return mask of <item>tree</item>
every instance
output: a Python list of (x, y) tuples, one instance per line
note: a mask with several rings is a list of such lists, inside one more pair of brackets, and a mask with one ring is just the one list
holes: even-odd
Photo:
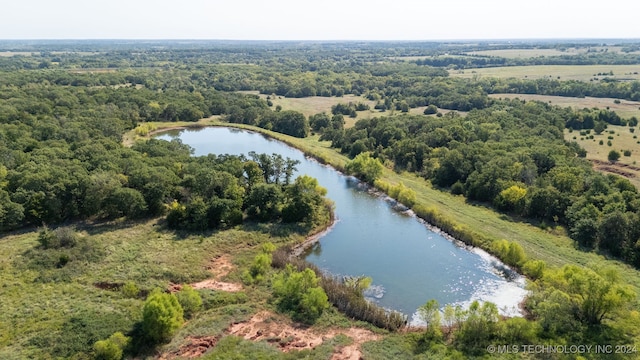
[(514, 185), (502, 191), (501, 191), (494, 201), (495, 204), (499, 209), (509, 211), (516, 211), (520, 212), (524, 209), (525, 203), (525, 197), (527, 193), (526, 188), (521, 187), (517, 185)]
[(328, 211), (330, 204), (324, 197), (328, 191), (319, 185), (317, 179), (304, 175), (297, 178), (293, 184), (286, 187), (285, 194), (286, 199), (285, 204), (282, 210), (282, 219), (286, 222), (304, 222), (309, 225), (318, 225), (327, 221), (330, 215)]
[(423, 113), (426, 115), (436, 114), (438, 111), (438, 107), (432, 104), (428, 106), (427, 106), (424, 111)]
[(156, 343), (168, 341), (173, 335), (183, 324), (183, 309), (175, 295), (164, 293), (159, 289), (155, 289), (148, 297), (145, 302), (143, 309), (143, 313), (142, 328), (145, 335), (148, 339)]
[(383, 170), (383, 166), (381, 162), (376, 158), (372, 158), (369, 153), (360, 153), (351, 161), (345, 166), (345, 169), (348, 174), (354, 175), (371, 184), (373, 184), (378, 177), (381, 176)]
[(420, 317), (426, 324), (427, 328), (427, 332), (431, 338), (441, 335), (440, 327), (441, 317), (440, 312), (439, 305), (437, 301), (432, 299), (426, 303), (418, 308), (418, 313)]
[(613, 163), (619, 160), (620, 156), (620, 152), (619, 152), (615, 150), (611, 150), (608, 155), (608, 160)]
[[(590, 326), (601, 324), (604, 319), (613, 317), (616, 311), (623, 311), (635, 299), (635, 293), (628, 285), (622, 284), (619, 273), (612, 268), (602, 268), (593, 270), (572, 265), (566, 265), (557, 271), (549, 272), (543, 279), (544, 285), (543, 290), (534, 294), (533, 298), (541, 300), (539, 305), (534, 309), (534, 313), (542, 320), (543, 328), (547, 322), (555, 323), (555, 319), (572, 317), (581, 324)], [(570, 331), (574, 326), (568, 326), (565, 331)]]
[(279, 217), (281, 209), (285, 200), (280, 186), (275, 184), (259, 183), (253, 187), (245, 200), (246, 207), (248, 216), (253, 217), (261, 221), (267, 221), (275, 219)]

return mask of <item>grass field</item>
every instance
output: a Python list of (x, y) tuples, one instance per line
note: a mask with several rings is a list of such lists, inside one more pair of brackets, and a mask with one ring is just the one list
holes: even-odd
[[(579, 131), (573, 131), (565, 130), (564, 134), (567, 141), (575, 141), (587, 151), (587, 159), (594, 161), (594, 168), (605, 173), (612, 173), (623, 176), (629, 179), (636, 187), (640, 188), (640, 145), (638, 137), (638, 130), (637, 126), (632, 134), (628, 126), (620, 126), (608, 125), (607, 129), (599, 135), (592, 131), (585, 135), (581, 135)], [(618, 161), (614, 163), (608, 162), (608, 155), (611, 150), (616, 150), (622, 155)], [(630, 151), (630, 156), (623, 156), (625, 150)], [(610, 140), (611, 146), (607, 145)]]
[(552, 56), (571, 55), (575, 55), (586, 52), (586, 49), (578, 49), (572, 48), (565, 51), (563, 51), (556, 49), (505, 49), (489, 50), (469, 52), (468, 55), (474, 55), (489, 56), (507, 58), (520, 58), (543, 57)]
[[(137, 358), (157, 358), (160, 353), (177, 355), (191, 351), (194, 339), (209, 338), (212, 342), (229, 333), (232, 325), (247, 321), (258, 312), (270, 314), (267, 321), (291, 329), (291, 320), (285, 315), (277, 314), (273, 305), (268, 303), (271, 296), (267, 284), (242, 286), (241, 276), (259, 250), (259, 245), (268, 241), (277, 244), (303, 241), (304, 237), (296, 233), (276, 234), (282, 232), (269, 226), (247, 225), (228, 230), (189, 234), (166, 230), (156, 219), (139, 222), (118, 222), (98, 224), (76, 223), (75, 228), (81, 239), (92, 245), (82, 252), (91, 255), (80, 261), (72, 254), (70, 262), (63, 266), (47, 266), (43, 260), (48, 252), (72, 252), (74, 248), (58, 250), (42, 250), (38, 246), (36, 229), (5, 235), (0, 242), (0, 318), (0, 359), (40, 359), (67, 358), (88, 359), (94, 342), (108, 337), (117, 330), (128, 334), (142, 318), (142, 308), (146, 294), (154, 288), (168, 289), (174, 284), (194, 283), (212, 278), (212, 274), (220, 270), (218, 259), (226, 259), (228, 273), (216, 278), (216, 284), (232, 284), (240, 287), (240, 292), (230, 292), (209, 287), (199, 290), (204, 302), (204, 309), (182, 327), (169, 343)], [(322, 334), (337, 334), (340, 330), (369, 325), (349, 320), (332, 308), (311, 329), (322, 342)], [(128, 296), (118, 288), (126, 282), (134, 282), (141, 291), (139, 296)], [(297, 334), (291, 333), (279, 340), (280, 344), (293, 343)], [(336, 345), (328, 342), (324, 350), (330, 356)]]
[[(270, 98), (273, 103), (273, 107), (280, 105), (283, 110), (291, 110), (301, 112), (307, 117), (324, 112), (331, 115), (331, 107), (340, 103), (364, 103), (370, 105), (370, 110), (362, 111), (357, 112), (357, 118), (351, 118), (345, 115), (345, 127), (352, 127), (355, 122), (359, 119), (365, 118), (369, 118), (382, 115), (379, 111), (374, 110), (375, 102), (359, 96), (349, 94), (341, 97), (325, 97), (317, 96), (301, 98), (288, 98), (283, 96), (271, 95)], [(268, 95), (260, 94), (254, 90), (249, 92), (244, 92), (258, 95), (262, 98), (266, 99)]]
[[(450, 75), (454, 77), (468, 78), (481, 77), (532, 79), (548, 78), (564, 80), (569, 80), (588, 81), (595, 78), (600, 79), (605, 77), (622, 80), (640, 80), (640, 65), (537, 65), (535, 66), (518, 66), (502, 67), (482, 68), (459, 70), (450, 70)], [(611, 71), (615, 75), (598, 76), (597, 73), (610, 73)]]
[(583, 98), (556, 96), (529, 94), (490, 94), (489, 97), (496, 98), (504, 98), (509, 99), (518, 98), (522, 100), (532, 101), (539, 101), (563, 107), (570, 107), (578, 109), (589, 108), (593, 108), (608, 109), (615, 112), (620, 116), (624, 118), (629, 118), (633, 116), (640, 118), (640, 102), (635, 101), (621, 100), (617, 105), (614, 98), (599, 98), (587, 97)]

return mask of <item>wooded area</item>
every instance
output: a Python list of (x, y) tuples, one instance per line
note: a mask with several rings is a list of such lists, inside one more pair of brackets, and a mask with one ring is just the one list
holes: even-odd
[[(639, 126), (637, 117), (624, 118), (609, 109), (571, 109), (540, 102), (487, 97), (494, 92), (640, 100), (640, 81), (604, 80), (587, 82), (557, 79), (466, 79), (450, 77), (448, 70), (476, 67), (551, 64), (640, 64), (640, 57), (629, 44), (627, 51), (518, 59), (467, 54), (493, 46), (438, 43), (246, 43), (242, 42), (146, 43), (47, 42), (30, 44), (0, 41), (0, 50), (33, 53), (0, 57), (0, 230), (7, 236), (38, 227), (38, 244), (20, 255), (27, 265), (8, 260), (12, 269), (40, 269), (39, 283), (55, 283), (76, 278), (53, 269), (81, 269), (84, 263), (98, 262), (104, 255), (100, 245), (77, 235), (67, 226), (76, 222), (134, 222), (160, 218), (166, 230), (191, 234), (238, 229), (236, 225), (277, 224), (290, 233), (306, 234), (331, 222), (331, 204), (316, 180), (305, 176), (291, 179), (297, 162), (268, 154), (192, 156), (192, 149), (178, 141), (140, 140), (127, 148), (122, 137), (129, 130), (144, 136), (155, 122), (195, 122), (215, 115), (227, 123), (248, 125), (312, 141), (330, 141), (331, 147), (353, 159), (344, 169), (392, 195), (460, 240), (484, 247), (529, 277), (532, 291), (525, 304), (527, 318), (500, 319), (491, 304), (472, 304), (468, 310), (445, 308), (441, 319), (437, 304), (427, 303), (423, 309), (428, 325), (426, 331), (390, 336), (364, 350), (372, 358), (384, 358), (386, 345), (417, 358), (483, 356), (487, 345), (501, 343), (639, 344), (640, 335), (636, 291), (607, 266), (580, 267), (572, 263), (554, 269), (511, 242), (494, 242), (477, 236), (416, 203), (416, 194), (402, 185), (377, 182), (384, 168), (418, 175), (443, 192), (464, 196), (469, 204), (487, 206), (513, 220), (568, 234), (580, 251), (592, 251), (640, 268), (640, 193), (626, 178), (595, 171), (578, 143), (565, 141), (563, 130), (604, 132), (608, 125)], [(179, 296), (150, 291), (138, 329), (122, 319), (109, 325), (109, 334), (47, 354), (46, 341), (30, 340), (38, 356), (119, 358), (152, 352), (146, 343), (166, 343), (182, 325), (185, 310), (191, 317), (201, 308), (188, 288)], [(296, 262), (289, 267), (279, 254), (277, 269), (270, 268), (274, 249), (259, 250), (242, 279), (257, 292), (274, 292), (276, 308), (302, 322), (322, 321), (328, 301), (354, 318), (368, 319), (338, 302), (350, 298), (362, 303), (361, 293), (346, 291)], [(299, 111), (273, 105), (275, 98), (341, 97), (347, 94), (359, 95), (363, 102), (340, 103), (327, 112), (307, 117)], [(239, 344), (247, 353), (266, 354), (270, 350)], [(153, 321), (163, 313), (172, 320), (162, 325)], [(371, 118), (357, 119), (360, 111), (376, 111)], [(408, 114), (417, 107), (427, 107), (423, 115)], [(356, 118), (355, 126), (344, 126), (346, 116)], [(16, 338), (0, 338), (3, 347)], [(401, 327), (397, 319), (386, 329)], [(290, 290), (303, 283), (300, 293)], [(364, 100), (377, 104), (371, 110)]]

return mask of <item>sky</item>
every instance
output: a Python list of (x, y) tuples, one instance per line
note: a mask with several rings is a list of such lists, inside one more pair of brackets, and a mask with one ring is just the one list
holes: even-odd
[(0, 39), (201, 39), (224, 40), (457, 40), (480, 39), (513, 39), (640, 38), (640, 0), (635, 0), (534, 0), (439, 0), (324, 0), (320, 1), (270, 0), (263, 1), (251, 0), (113, 0), (109, 1), (71, 0), (7, 0), (0, 8)]

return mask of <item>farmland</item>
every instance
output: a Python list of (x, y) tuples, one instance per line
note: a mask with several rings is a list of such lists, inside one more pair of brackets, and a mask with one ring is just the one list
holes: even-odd
[(535, 66), (515, 66), (501, 67), (481, 68), (458, 70), (450, 70), (450, 76), (464, 78), (506, 78), (529, 79), (545, 79), (543, 78), (566, 80), (591, 81), (601, 80), (605, 78), (620, 80), (640, 80), (640, 65), (537, 65)]

